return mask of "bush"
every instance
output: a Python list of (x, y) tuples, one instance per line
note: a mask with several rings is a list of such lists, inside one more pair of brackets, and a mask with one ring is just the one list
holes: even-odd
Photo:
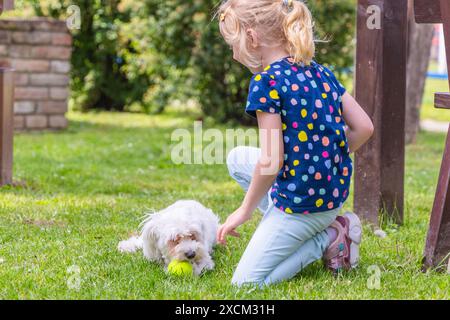
[[(158, 22), (160, 28), (158, 33), (153, 35), (160, 46), (160, 53), (179, 68), (190, 70), (187, 83), (192, 84), (190, 94), (198, 100), (205, 115), (213, 117), (219, 121), (237, 120), (242, 123), (247, 123), (253, 121), (247, 117), (243, 117), (243, 109), (245, 105), (249, 82), (251, 75), (247, 68), (241, 66), (233, 60), (231, 51), (220, 35), (217, 21), (211, 21), (211, 14), (217, 4), (204, 0), (181, 1), (177, 0), (160, 1), (156, 0), (147, 0), (145, 4), (150, 5), (154, 8), (152, 13)], [(318, 38), (330, 41), (318, 44), (316, 60), (334, 66), (338, 75), (353, 64), (353, 55), (355, 14), (356, 2), (352, 0), (326, 1), (315, 0), (308, 3), (316, 19), (316, 29)]]
[[(161, 112), (171, 98), (197, 99), (204, 114), (222, 122), (232, 120), (249, 123), (251, 119), (243, 115), (251, 73), (233, 60), (231, 51), (220, 35), (217, 21), (211, 21), (213, 10), (220, 3), (204, 0), (144, 0), (140, 1), (124, 0), (88, 0), (61, 1), (33, 1), (36, 14), (57, 17), (65, 17), (67, 5), (76, 4), (81, 8), (81, 30), (74, 30), (74, 53), (72, 59), (72, 88), (75, 105), (84, 110), (90, 109), (125, 110), (131, 105), (138, 103), (148, 112)], [(316, 19), (317, 36), (330, 42), (319, 43), (316, 60), (336, 66), (338, 74), (353, 63), (353, 45), (355, 0), (324, 1), (318, 0), (308, 3)]]
[(73, 48), (71, 76), (71, 87), (75, 108), (83, 110), (94, 109), (116, 110), (121, 111), (135, 101), (141, 101), (143, 96), (152, 84), (149, 77), (145, 74), (133, 74), (131, 68), (125, 64), (125, 52), (133, 52), (131, 40), (121, 37), (120, 28), (131, 20), (133, 12), (130, 8), (123, 5), (124, 1), (114, 0), (78, 0), (70, 1), (66, 0), (60, 1), (47, 0), (45, 1), (33, 1), (32, 4), (36, 15), (58, 18), (64, 18), (68, 16), (67, 9), (70, 5), (77, 5), (80, 9), (80, 29), (73, 29)]

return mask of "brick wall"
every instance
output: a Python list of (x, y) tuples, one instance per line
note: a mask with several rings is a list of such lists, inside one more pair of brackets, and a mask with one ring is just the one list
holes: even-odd
[(69, 92), (69, 76), (72, 38), (64, 21), (42, 18), (35, 18), (31, 20), (8, 19), (0, 21), (0, 65), (9, 65), (16, 70), (15, 81), (15, 129), (22, 130), (61, 129), (67, 127), (67, 121), (65, 115), (67, 108)]

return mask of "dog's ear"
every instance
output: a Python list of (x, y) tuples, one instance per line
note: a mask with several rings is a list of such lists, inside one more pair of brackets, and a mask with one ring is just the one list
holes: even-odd
[(146, 258), (151, 261), (158, 261), (156, 262), (162, 261), (162, 256), (161, 252), (158, 247), (159, 235), (157, 225), (157, 218), (156, 214), (152, 214), (147, 217), (144, 223), (142, 230), (143, 253)]

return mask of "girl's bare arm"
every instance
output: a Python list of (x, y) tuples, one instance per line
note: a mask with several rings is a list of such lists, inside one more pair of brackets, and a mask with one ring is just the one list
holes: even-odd
[(373, 124), (370, 118), (354, 98), (347, 92), (345, 92), (342, 98), (343, 108), (343, 117), (346, 124), (348, 128), (346, 131), (346, 136), (349, 144), (350, 152), (354, 152), (367, 142), (373, 134), (374, 130)]
[(255, 168), (249, 188), (240, 207), (231, 214), (227, 219), (224, 224), (219, 227), (217, 234), (217, 241), (222, 244), (226, 244), (226, 235), (239, 236), (239, 234), (235, 229), (250, 219), (253, 212), (257, 207), (262, 198), (267, 195), (268, 190), (271, 187), (284, 163), (284, 150), (281, 115), (277, 114), (273, 114), (258, 112), (257, 114), (260, 138), (261, 156)]
[(284, 150), (281, 115), (258, 112), (257, 114), (261, 152), (261, 157), (257, 164), (247, 193), (243, 201), (242, 206), (246, 211), (252, 213), (256, 208), (263, 196), (266, 196), (267, 192), (275, 180), (284, 162)]

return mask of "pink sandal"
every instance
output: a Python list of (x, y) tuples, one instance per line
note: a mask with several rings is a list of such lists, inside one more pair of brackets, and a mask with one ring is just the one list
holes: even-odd
[(349, 241), (349, 247), (350, 251), (349, 255), (348, 262), (351, 268), (357, 267), (359, 260), (359, 246), (361, 242), (362, 234), (362, 226), (361, 222), (359, 218), (355, 213), (349, 212), (345, 212), (344, 216), (338, 217), (337, 219), (341, 224), (345, 223), (348, 227), (347, 238), (348, 243)]
[(330, 226), (336, 230), (337, 234), (336, 238), (328, 247), (323, 256), (324, 261), (327, 268), (335, 274), (339, 273), (344, 269), (348, 268), (346, 261), (350, 260), (349, 259), (350, 248), (349, 247), (346, 238), (347, 229), (336, 219)]
[(348, 270), (357, 266), (359, 261), (359, 245), (361, 241), (362, 229), (361, 223), (357, 215), (351, 212), (347, 212), (342, 216), (338, 216), (330, 227), (334, 228), (337, 232), (337, 237), (329, 246), (325, 252), (323, 257), (327, 268), (336, 274), (343, 270)]

